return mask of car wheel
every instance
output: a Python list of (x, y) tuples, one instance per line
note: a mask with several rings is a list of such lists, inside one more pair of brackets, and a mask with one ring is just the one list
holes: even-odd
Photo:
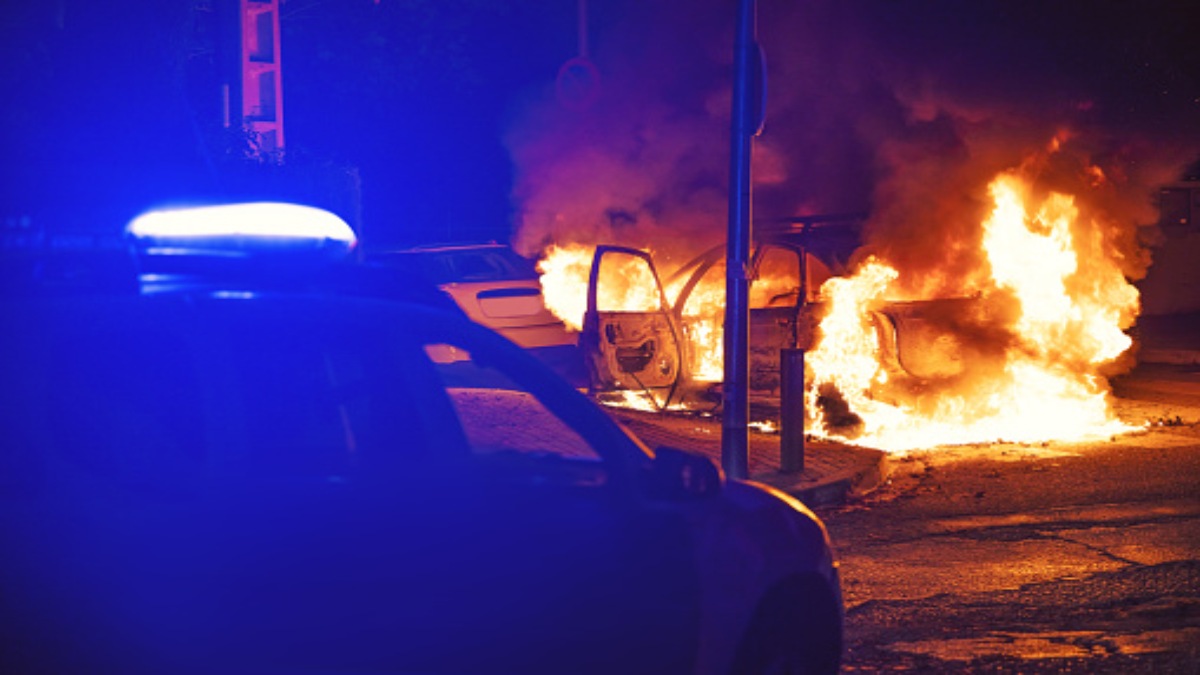
[(799, 580), (776, 590), (760, 606), (738, 651), (732, 673), (754, 675), (835, 675), (840, 670), (841, 630), (838, 615), (828, 591), (822, 584)]
[(812, 660), (793, 630), (788, 630), (781, 626), (749, 636), (741, 649), (742, 653), (734, 672), (749, 675), (813, 675), (822, 671), (813, 667)]

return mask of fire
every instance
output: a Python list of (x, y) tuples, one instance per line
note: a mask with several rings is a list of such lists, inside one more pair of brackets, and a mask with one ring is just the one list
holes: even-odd
[[(1039, 194), (1016, 171), (999, 175), (989, 184), (990, 209), (980, 226), (979, 266), (958, 299), (914, 297), (900, 290), (922, 287), (881, 257), (866, 258), (852, 275), (828, 278), (819, 288), (824, 310), (813, 347), (806, 355), (806, 431), (815, 435), (893, 451), (946, 445), (1004, 441), (1023, 443), (1104, 437), (1132, 430), (1113, 414), (1107, 381), (1101, 373), (1130, 348), (1132, 341), (1124, 332), (1139, 312), (1139, 296), (1105, 246), (1102, 228), (1082, 218), (1074, 196), (1058, 193)], [(690, 383), (720, 382), (723, 374), (722, 329), (725, 306), (724, 267), (719, 264), (709, 269), (678, 309)], [(595, 249), (591, 245), (550, 246), (539, 265), (547, 306), (570, 326), (580, 328), (586, 307), (588, 280)], [(600, 310), (648, 311), (660, 308), (657, 289), (645, 265), (625, 255), (601, 269), (597, 300)], [(769, 307), (779, 299), (795, 303), (795, 282), (761, 269), (751, 288), (751, 309)], [(675, 304), (688, 278), (686, 274), (665, 289), (668, 304)], [(929, 321), (921, 312), (941, 307), (941, 317)]]
[[(1073, 279), (1081, 270), (1071, 229), (1079, 215), (1071, 197), (1054, 192), (1031, 218), (1025, 209), (1022, 185), (1012, 176), (1002, 176), (992, 183), (990, 190), (996, 207), (984, 227), (984, 244), (996, 286), (1014, 291), (1023, 310), (1016, 328), (1029, 347), (1047, 359), (1051, 352), (1069, 351), (1068, 355), (1093, 365), (1112, 361), (1131, 346), (1133, 340), (1120, 329), (1121, 317), (1137, 314), (1139, 294), (1114, 265), (1107, 266), (1096, 279)], [(1084, 286), (1073, 292), (1066, 287), (1071, 281)]]
[[(691, 379), (703, 382), (718, 382), (723, 376), (723, 353), (722, 330), (725, 304), (723, 266), (717, 265), (693, 290), (682, 310), (683, 327)], [(564, 246), (550, 245), (537, 265), (547, 308), (572, 329), (580, 331), (586, 309), (588, 281), (595, 251), (595, 246), (574, 244)], [(645, 267), (631, 258), (615, 257), (602, 268), (597, 288), (597, 305), (602, 310), (642, 311), (657, 309), (660, 303), (653, 295), (656, 288)], [(669, 303), (674, 303), (687, 279), (681, 278), (663, 288)]]
[(976, 377), (949, 378), (945, 387), (887, 388), (889, 376), (878, 335), (889, 326), (876, 312), (891, 299), (888, 292), (900, 273), (877, 258), (867, 261), (852, 278), (832, 279), (821, 288), (831, 310), (820, 324), (820, 344), (806, 358), (813, 372), (808, 391), (809, 410), (815, 413), (809, 431), (826, 437), (851, 437), (855, 443), (891, 450), (992, 441), (1031, 442), (1096, 438), (1130, 430), (1111, 411), (1106, 380), (1097, 372), (1128, 349), (1132, 341), (1122, 330), (1122, 322), (1131, 321), (1138, 308), (1138, 295), (1113, 262), (1096, 255), (1097, 248), (1077, 239), (1078, 211), (1071, 196), (1053, 193), (1036, 205), (1028, 187), (1014, 174), (1002, 174), (989, 185), (994, 208), (983, 224), (983, 247), (991, 276), (977, 292), (980, 305), (1016, 302), (1016, 318), (1009, 327), (1002, 365)]
[[(689, 349), (688, 355), (692, 378), (699, 382), (720, 382), (723, 378), (723, 328), (725, 305), (725, 285), (724, 264), (719, 264), (712, 269), (693, 290), (682, 310), (683, 327)], [(669, 287), (668, 291), (674, 297), (680, 290), (676, 287)]]
[[(844, 399), (850, 410), (871, 412), (876, 420), (899, 414), (891, 406), (872, 400), (870, 393), (874, 386), (888, 381), (880, 360), (880, 343), (869, 314), (872, 301), (881, 296), (898, 274), (896, 270), (872, 257), (863, 265), (855, 276), (847, 278), (832, 278), (823, 285), (821, 291), (829, 305), (829, 312), (820, 324), (822, 338), (816, 349), (806, 355), (806, 366), (811, 367), (814, 377), (806, 386), (808, 410), (819, 410), (821, 392), (831, 384)], [(818, 431), (828, 432), (826, 420), (818, 419)]]
[(598, 400), (601, 405), (605, 405), (646, 412), (660, 412), (662, 409), (654, 398), (642, 392), (630, 391), (611, 392)]
[[(573, 330), (580, 330), (587, 307), (587, 290), (596, 247), (575, 244), (567, 246), (551, 245), (538, 263), (543, 294), (547, 308)], [(597, 283), (597, 306), (602, 311), (652, 311), (662, 308), (657, 294), (657, 287), (649, 269), (632, 257), (616, 256), (606, 260)]]
[(579, 245), (562, 246), (551, 245), (543, 255), (538, 264), (544, 300), (548, 309), (571, 329), (577, 331), (581, 329), (586, 310), (588, 281), (594, 253), (594, 247)]

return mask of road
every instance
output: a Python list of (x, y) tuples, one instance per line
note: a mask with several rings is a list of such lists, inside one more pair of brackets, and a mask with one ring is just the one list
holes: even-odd
[(918, 452), (895, 460), (888, 484), (844, 506), (821, 510), (841, 560), (847, 612), (845, 672), (1200, 673), (1200, 370), (1176, 368), (1160, 370), (1146, 369), (1117, 384), (1117, 411), (1126, 421), (1150, 423), (1147, 430), (1096, 443), (966, 447)]

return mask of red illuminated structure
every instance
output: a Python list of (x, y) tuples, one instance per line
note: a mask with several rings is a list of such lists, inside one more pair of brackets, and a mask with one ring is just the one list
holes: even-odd
[(236, 0), (238, 4), (240, 86), (231, 108), (239, 112), (241, 126), (248, 134), (260, 157), (281, 154), (284, 148), (284, 127), (280, 46), (279, 0)]

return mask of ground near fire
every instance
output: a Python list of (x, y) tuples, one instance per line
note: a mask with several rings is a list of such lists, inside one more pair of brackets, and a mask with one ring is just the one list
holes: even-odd
[[(844, 672), (1031, 673), (1194, 673), (1200, 660), (1200, 547), (1200, 502), (1196, 498), (1200, 473), (1200, 340), (1195, 316), (1188, 322), (1155, 317), (1140, 330), (1146, 363), (1114, 380), (1116, 415), (1139, 431), (1095, 441), (969, 444), (887, 455), (884, 476), (860, 483), (857, 491), (841, 490), (836, 501), (823, 501), (829, 491), (802, 492), (828, 526), (839, 556), (847, 611)], [(649, 440), (718, 453), (719, 424), (686, 415), (615, 411)], [(869, 451), (822, 443), (809, 446), (808, 460), (824, 478), (832, 460), (864, 461)], [(751, 451), (751, 466), (757, 480), (779, 478), (774, 454)], [(756, 430), (751, 435), (754, 450), (778, 436)]]

